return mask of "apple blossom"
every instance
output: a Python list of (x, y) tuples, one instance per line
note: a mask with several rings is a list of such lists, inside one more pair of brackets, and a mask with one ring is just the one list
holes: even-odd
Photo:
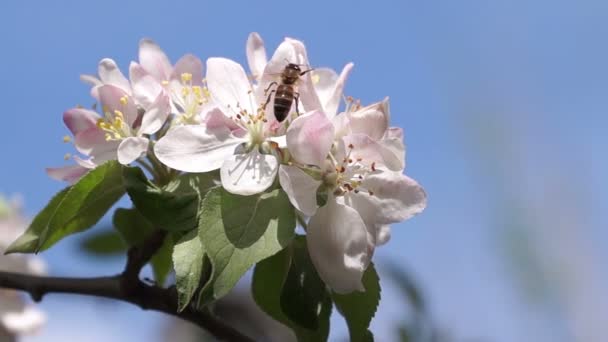
[(207, 81), (210, 93), (219, 107), (211, 111), (203, 124), (177, 127), (173, 128), (155, 144), (155, 153), (161, 162), (174, 169), (190, 172), (206, 172), (220, 168), (222, 184), (225, 189), (236, 194), (247, 195), (262, 192), (272, 185), (280, 162), (273, 152), (272, 144), (273, 130), (252, 91), (252, 86), (243, 69), (238, 63), (224, 58), (210, 58), (207, 62)]
[[(422, 211), (426, 205), (426, 196), (423, 189), (413, 180), (401, 173), (396, 155), (405, 151), (397, 149), (388, 151), (373, 138), (386, 139), (399, 139), (395, 132), (389, 130), (383, 120), (368, 120), (367, 125), (357, 125), (358, 116), (368, 117), (373, 115), (355, 115), (353, 121), (336, 121), (345, 123), (345, 127), (336, 127), (321, 111), (313, 111), (294, 120), (287, 131), (287, 145), (293, 159), (290, 165), (281, 166), (279, 173), (280, 182), (295, 207), (308, 216), (312, 216), (307, 226), (307, 236), (310, 256), (322, 279), (338, 293), (346, 293), (356, 290), (363, 291), (361, 278), (368, 265), (376, 245), (386, 242), (389, 236), (388, 225), (405, 220)], [(319, 194), (326, 196), (326, 203), (319, 207), (316, 200)]]
[[(0, 196), (0, 270), (12, 272), (35, 274), (37, 275), (46, 273), (46, 265), (37, 257), (27, 257), (23, 255), (3, 255), (6, 248), (24, 231), (27, 226), (27, 221), (20, 213), (20, 207), (16, 201), (9, 202), (4, 198)], [(0, 337), (4, 334), (16, 335), (33, 332), (40, 328), (46, 320), (45, 315), (34, 306), (26, 303), (23, 297), (15, 291), (0, 289)]]
[(169, 113), (169, 99), (164, 93), (160, 93), (152, 105), (141, 116), (133, 98), (123, 90), (113, 85), (103, 85), (98, 89), (101, 106), (102, 116), (93, 110), (77, 107), (64, 112), (64, 122), (73, 135), (76, 149), (90, 158), (85, 160), (74, 158), (81, 167), (92, 168), (108, 160), (116, 159), (123, 164), (129, 164), (147, 153), (149, 139), (145, 136), (157, 132), (163, 125)]

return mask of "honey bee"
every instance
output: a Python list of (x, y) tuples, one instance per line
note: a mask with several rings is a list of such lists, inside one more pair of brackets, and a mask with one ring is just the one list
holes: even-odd
[[(301, 70), (300, 65), (288, 62), (280, 75), (281, 79), (280, 83), (274, 81), (265, 89), (264, 94), (268, 96), (267, 100), (263, 107), (265, 109), (271, 100), (272, 93), (275, 93), (274, 101), (273, 105), (275, 118), (280, 122), (284, 121), (287, 116), (295, 99), (296, 107), (296, 113), (299, 113), (298, 105), (299, 99), (299, 94), (296, 90), (296, 84), (300, 78), (300, 77), (313, 70), (312, 68), (304, 71)], [(277, 87), (268, 93), (268, 92), (272, 86), (276, 86)]]

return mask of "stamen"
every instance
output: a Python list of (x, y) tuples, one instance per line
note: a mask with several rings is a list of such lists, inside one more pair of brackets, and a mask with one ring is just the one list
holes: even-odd
[(64, 143), (68, 143), (71, 142), (71, 137), (67, 135), (63, 136), (63, 141)]

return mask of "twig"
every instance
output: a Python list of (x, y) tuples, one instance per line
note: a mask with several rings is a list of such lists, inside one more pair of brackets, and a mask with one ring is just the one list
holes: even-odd
[(189, 307), (178, 313), (177, 302), (177, 293), (175, 287), (165, 288), (146, 284), (139, 279), (139, 274), (141, 270), (163, 243), (166, 233), (162, 231), (157, 231), (139, 247), (134, 247), (129, 250), (125, 270), (119, 275), (106, 277), (86, 278), (44, 277), (0, 271), (0, 288), (5, 288), (24, 291), (30, 294), (33, 300), (39, 302), (46, 294), (53, 293), (76, 294), (113, 299), (134, 304), (145, 310), (153, 310), (172, 315), (193, 323), (208, 331), (220, 340), (229, 341), (254, 341), (208, 313), (197, 310), (193, 307)]

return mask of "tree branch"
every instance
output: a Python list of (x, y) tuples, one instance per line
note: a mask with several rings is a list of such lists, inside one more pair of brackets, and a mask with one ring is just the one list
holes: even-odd
[(24, 291), (30, 294), (33, 300), (38, 302), (48, 293), (76, 294), (113, 299), (134, 304), (145, 310), (153, 310), (172, 315), (193, 323), (208, 331), (220, 340), (229, 341), (254, 341), (208, 313), (197, 310), (190, 306), (178, 313), (177, 300), (177, 292), (175, 287), (165, 288), (146, 284), (139, 279), (139, 274), (141, 270), (162, 244), (167, 232), (159, 231), (155, 233), (140, 246), (131, 248), (128, 252), (125, 270), (119, 275), (106, 277), (86, 278), (44, 277), (0, 271), (0, 288), (6, 288)]

